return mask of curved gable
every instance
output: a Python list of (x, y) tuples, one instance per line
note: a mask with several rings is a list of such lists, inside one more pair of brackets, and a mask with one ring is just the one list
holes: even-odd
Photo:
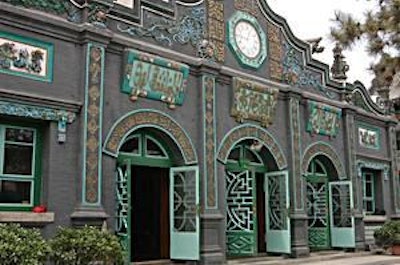
[(358, 107), (363, 109), (368, 112), (370, 112), (376, 114), (384, 114), (384, 111), (378, 105), (374, 103), (366, 89), (363, 85), (363, 84), (358, 81), (357, 80), (354, 84), (353, 89), (351, 93), (351, 100), (352, 104)]

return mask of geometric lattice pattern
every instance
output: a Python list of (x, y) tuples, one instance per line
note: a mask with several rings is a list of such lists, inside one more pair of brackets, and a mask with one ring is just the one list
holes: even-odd
[(115, 228), (116, 234), (119, 238), (123, 248), (126, 253), (129, 253), (129, 247), (130, 243), (129, 234), (129, 202), (129, 171), (126, 165), (117, 167), (116, 178), (116, 219)]
[(329, 234), (327, 233), (327, 229), (323, 228), (313, 228), (308, 230), (308, 237), (309, 247), (313, 249), (319, 249), (328, 248), (329, 246)]
[(329, 247), (329, 221), (328, 223), (329, 215), (328, 209), (327, 188), (327, 184), (324, 182), (310, 182), (310, 180), (307, 184), (307, 212), (309, 220), (308, 221), (309, 247), (314, 248), (325, 248)]
[(227, 211), (226, 230), (228, 255), (241, 255), (252, 254), (256, 251), (255, 248), (255, 224), (254, 222), (256, 217), (253, 209), (254, 201), (254, 176), (249, 171), (233, 172), (226, 171), (226, 193)]
[(351, 199), (350, 186), (342, 184), (332, 185), (331, 188), (332, 211), (333, 217), (333, 227), (352, 227)]
[(239, 256), (252, 255), (255, 251), (254, 246), (256, 245), (255, 238), (253, 235), (247, 235), (243, 234), (239, 236), (231, 233), (227, 235), (227, 243), (228, 241), (227, 248), (228, 254), (231, 256)]
[(227, 171), (226, 179), (227, 187), (227, 197), (226, 195), (227, 203), (227, 212), (228, 216), (227, 221), (227, 231), (246, 231), (250, 232), (254, 230), (254, 221), (253, 200), (253, 177), (249, 171), (243, 171), (239, 173), (234, 173)]
[(175, 172), (174, 175), (174, 222), (173, 227), (176, 232), (196, 232), (196, 219), (197, 215), (196, 192), (196, 172), (189, 171), (187, 172)]
[(268, 205), (269, 227), (270, 230), (287, 230), (288, 223), (287, 220), (287, 214), (286, 203), (287, 205), (286, 196), (286, 182), (284, 177), (279, 175), (277, 176), (268, 176)]

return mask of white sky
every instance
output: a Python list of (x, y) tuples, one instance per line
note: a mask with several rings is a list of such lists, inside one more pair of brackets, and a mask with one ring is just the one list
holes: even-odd
[[(294, 35), (301, 39), (310, 39), (318, 37), (324, 37), (320, 44), (325, 47), (325, 51), (321, 54), (314, 54), (314, 58), (332, 66), (333, 58), (332, 50), (334, 46), (329, 37), (330, 28), (334, 25), (333, 21), (335, 9), (354, 14), (357, 17), (362, 18), (365, 11), (374, 7), (377, 1), (355, 0), (266, 0), (273, 11), (286, 19)], [(365, 44), (358, 44), (350, 50), (346, 50), (343, 52), (350, 67), (349, 73), (347, 72), (348, 82), (353, 82), (357, 80), (361, 81), (367, 88), (370, 86), (372, 75), (367, 69), (374, 58), (368, 56), (365, 50)]]

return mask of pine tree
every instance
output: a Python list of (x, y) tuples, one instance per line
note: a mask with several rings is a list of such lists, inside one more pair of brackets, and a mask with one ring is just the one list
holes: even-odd
[(362, 20), (358, 20), (351, 15), (340, 11), (335, 12), (335, 26), (331, 30), (331, 36), (346, 49), (351, 48), (353, 44), (362, 38), (366, 38), (368, 44), (366, 49), (370, 55), (378, 56), (379, 60), (375, 64), (371, 65), (371, 69), (375, 75), (375, 77), (372, 82), (372, 91), (390, 87), (396, 74), (400, 74), (400, 0), (363, 0), (366, 1), (376, 1), (378, 5), (376, 10), (368, 11)]

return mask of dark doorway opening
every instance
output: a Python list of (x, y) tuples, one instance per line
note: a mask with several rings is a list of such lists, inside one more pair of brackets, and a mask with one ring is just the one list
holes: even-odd
[(257, 225), (258, 231), (257, 235), (258, 247), (258, 253), (266, 253), (266, 229), (265, 216), (266, 212), (264, 182), (264, 173), (256, 173), (256, 193), (257, 215), (257, 221), (258, 227)]
[(131, 222), (132, 232), (131, 230), (132, 262), (155, 260), (169, 259), (170, 251), (169, 213), (169, 168), (162, 168), (138, 166), (132, 166), (132, 182), (131, 186), (132, 202)]

